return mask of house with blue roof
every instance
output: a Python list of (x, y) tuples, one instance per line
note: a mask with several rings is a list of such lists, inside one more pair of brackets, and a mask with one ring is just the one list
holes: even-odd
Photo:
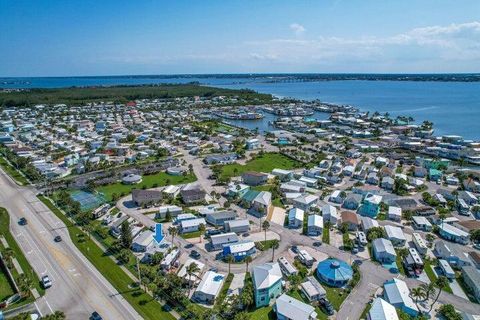
[(331, 286), (338, 287), (344, 286), (352, 279), (353, 275), (353, 270), (350, 265), (343, 261), (338, 259), (333, 258), (329, 258), (319, 263), (316, 270), (318, 278), (322, 281)]
[(230, 255), (234, 257), (235, 261), (237, 262), (241, 261), (247, 257), (253, 255), (256, 251), (255, 247), (255, 243), (252, 241), (240, 241), (242, 242), (238, 242), (229, 244), (225, 244), (223, 247), (223, 256), (226, 257)]

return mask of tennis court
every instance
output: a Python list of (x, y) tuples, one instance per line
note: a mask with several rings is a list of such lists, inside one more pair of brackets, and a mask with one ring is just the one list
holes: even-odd
[(80, 190), (76, 190), (76, 191), (71, 192), (70, 197), (75, 201), (79, 201), (80, 205), (82, 211), (88, 211), (94, 209), (98, 207), (102, 204), (106, 202), (105, 197), (100, 193), (96, 193), (96, 194)]

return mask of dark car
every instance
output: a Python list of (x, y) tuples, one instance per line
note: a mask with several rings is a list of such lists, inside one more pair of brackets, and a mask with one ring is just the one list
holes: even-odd
[(298, 253), (298, 247), (296, 246), (292, 246), (291, 249), (294, 253)]
[(188, 244), (186, 244), (185, 247), (187, 249), (189, 249), (195, 246), (191, 243)]
[(190, 253), (190, 256), (196, 259), (200, 258), (200, 253), (198, 251), (194, 250), (193, 249)]
[(318, 247), (319, 247), (323, 244), (321, 243), (323, 242), (317, 241), (313, 243), (313, 246)]
[(54, 239), (55, 242), (61, 242), (62, 240), (61, 236), (59, 235), (57, 235)]
[(92, 320), (103, 320), (103, 319), (98, 312), (94, 311), (91, 315), (89, 319)]
[(326, 299), (320, 299), (320, 301), (319, 301), (323, 308), (329, 316), (334, 314), (334, 309), (331, 303)]
[(20, 218), (18, 222), (20, 226), (21, 224), (22, 226), (27, 224), (28, 223), (26, 218), (22, 217), (23, 218)]

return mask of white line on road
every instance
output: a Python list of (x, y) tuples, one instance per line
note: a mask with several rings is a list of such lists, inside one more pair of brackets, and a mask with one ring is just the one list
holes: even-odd
[(51, 312), (51, 313), (55, 313), (54, 312), (50, 305), (46, 299), (45, 297), (44, 299), (47, 305)]
[(40, 309), (37, 304), (37, 302), (34, 302), (34, 304), (38, 313), (40, 314), (40, 317), (43, 317), (43, 315)]

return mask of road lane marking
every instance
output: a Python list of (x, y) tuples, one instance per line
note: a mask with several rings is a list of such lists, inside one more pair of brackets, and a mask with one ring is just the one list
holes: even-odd
[(51, 313), (55, 313), (54, 312), (50, 305), (46, 299), (45, 297), (44, 299), (47, 305), (51, 312)]
[(43, 315), (39, 307), (38, 306), (36, 301), (35, 300), (34, 304), (38, 313), (40, 314), (40, 317), (43, 317)]

